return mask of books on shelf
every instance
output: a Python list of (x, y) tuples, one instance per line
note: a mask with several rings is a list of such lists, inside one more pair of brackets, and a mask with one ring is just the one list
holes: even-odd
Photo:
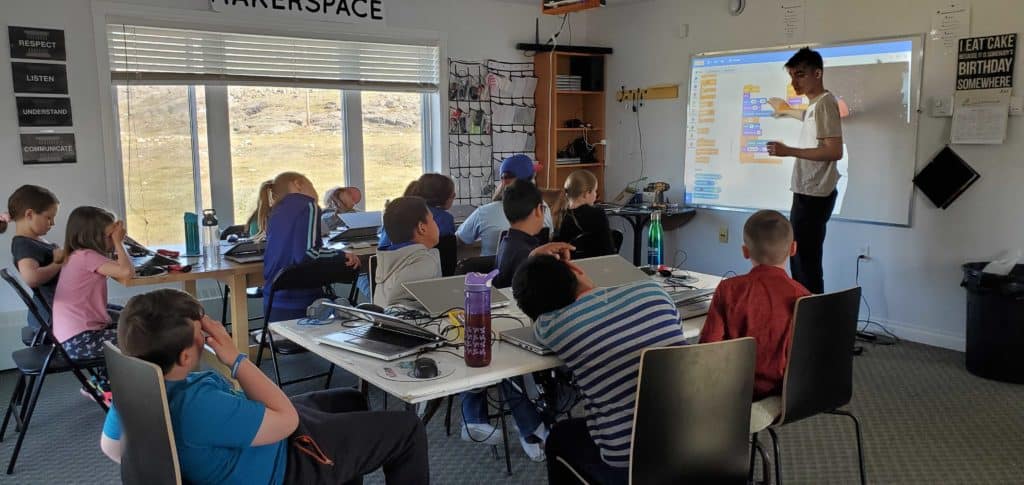
[(581, 157), (566, 157), (564, 158), (556, 158), (555, 162), (557, 165), (561, 165), (580, 164), (581, 162)]
[(582, 76), (576, 75), (558, 75), (556, 78), (556, 88), (561, 91), (577, 91), (581, 90), (582, 84)]

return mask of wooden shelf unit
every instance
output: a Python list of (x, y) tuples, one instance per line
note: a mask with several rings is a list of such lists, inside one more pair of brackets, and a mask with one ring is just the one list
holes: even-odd
[[(535, 94), (536, 106), (536, 157), (542, 168), (537, 179), (538, 186), (545, 190), (560, 192), (569, 173), (581, 169), (591, 171), (598, 179), (598, 200), (604, 200), (604, 170), (606, 161), (604, 145), (597, 145), (595, 153), (596, 163), (559, 165), (555, 163), (557, 153), (579, 137), (585, 137), (589, 143), (594, 144), (604, 139), (606, 93), (604, 83), (604, 55), (554, 51), (537, 53), (534, 59), (534, 66), (538, 81)], [(556, 89), (556, 79), (560, 75), (575, 74), (584, 76), (583, 90), (564, 91)], [(566, 121), (578, 119), (591, 124), (595, 128), (566, 128)], [(581, 66), (585, 66), (584, 72), (580, 72)]]

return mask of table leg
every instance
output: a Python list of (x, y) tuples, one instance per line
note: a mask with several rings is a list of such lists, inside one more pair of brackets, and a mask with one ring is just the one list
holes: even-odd
[(182, 281), (183, 287), (183, 291), (189, 294), (198, 299), (197, 286), (197, 280), (188, 280), (183, 282)]
[(232, 322), (232, 338), (239, 351), (248, 354), (251, 360), (254, 360), (256, 356), (254, 351), (250, 351), (249, 340), (249, 327), (247, 293), (246, 295), (247, 277), (243, 274), (231, 275), (228, 281), (230, 313)]
[(643, 225), (637, 223), (640, 221), (634, 219), (632, 216), (625, 216), (624, 218), (630, 225), (633, 230), (633, 262), (635, 266), (640, 266), (641, 262), (642, 254), (641, 250)]

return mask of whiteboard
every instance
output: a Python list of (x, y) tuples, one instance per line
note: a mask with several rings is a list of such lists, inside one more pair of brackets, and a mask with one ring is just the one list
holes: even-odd
[[(807, 106), (806, 98), (794, 94), (783, 66), (799, 46), (698, 54), (691, 58), (691, 72), (686, 119), (684, 173), (688, 206), (738, 210), (773, 209), (788, 212), (793, 198), (789, 189), (794, 159), (769, 156), (764, 144), (775, 139), (798, 148), (802, 122), (791, 118), (774, 118), (766, 99), (773, 97), (785, 98), (793, 107)], [(916, 154), (923, 43), (921, 35), (811, 46), (824, 57), (824, 85), (840, 102), (845, 157), (837, 163), (841, 175), (833, 218), (873, 223), (907, 226), (909, 222)]]

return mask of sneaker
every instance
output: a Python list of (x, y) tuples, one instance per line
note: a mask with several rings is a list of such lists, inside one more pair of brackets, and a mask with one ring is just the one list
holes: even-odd
[(543, 448), (543, 442), (538, 438), (531, 435), (531, 437), (537, 443), (532, 443), (527, 439), (520, 436), (519, 439), (523, 450), (530, 459), (535, 462), (543, 462), (547, 458)]
[(502, 433), (490, 424), (476, 423), (464, 423), (461, 427), (461, 440), (485, 444), (494, 446), (502, 444)]

